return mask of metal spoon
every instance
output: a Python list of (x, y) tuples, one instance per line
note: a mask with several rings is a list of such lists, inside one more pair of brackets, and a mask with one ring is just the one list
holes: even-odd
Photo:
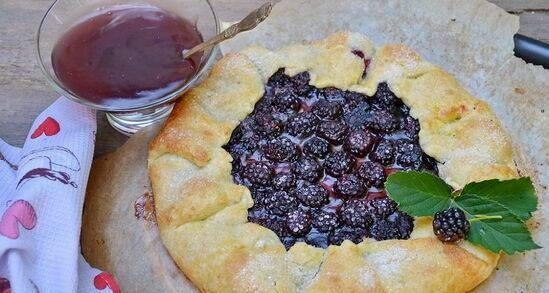
[(256, 27), (260, 23), (265, 20), (270, 13), (273, 5), (270, 1), (252, 12), (239, 22), (230, 26), (219, 34), (210, 39), (205, 42), (199, 44), (188, 50), (183, 50), (183, 58), (185, 59), (197, 52), (202, 51), (215, 45), (221, 42), (231, 38), (238, 34), (238, 33), (250, 30)]

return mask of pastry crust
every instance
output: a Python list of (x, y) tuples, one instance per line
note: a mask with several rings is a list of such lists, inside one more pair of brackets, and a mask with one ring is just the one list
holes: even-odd
[[(247, 211), (253, 204), (249, 189), (232, 182), (230, 156), (222, 147), (228, 141), (233, 130), (253, 109), (254, 105), (262, 96), (267, 79), (279, 68), (285, 68), (285, 73), (291, 76), (307, 70), (311, 77), (310, 84), (319, 88), (331, 86), (372, 96), (378, 84), (385, 81), (391, 89), (411, 110), (410, 114), (421, 122), (420, 143), (423, 150), (438, 161), (440, 177), (455, 188), (461, 188), (467, 183), (491, 178), (506, 179), (517, 177), (510, 140), (488, 105), (467, 93), (450, 74), (423, 60), (412, 50), (402, 45), (387, 45), (376, 49), (366, 37), (353, 33), (341, 32), (311, 43), (294, 45), (273, 52), (261, 47), (250, 47), (239, 53), (228, 54), (214, 66), (208, 78), (200, 85), (185, 94), (159, 134), (150, 145), (149, 168), (155, 197), (155, 207), (162, 240), (177, 264), (192, 282), (203, 292), (465, 292), (471, 290), (488, 277), (496, 266), (499, 256), (466, 241), (456, 244), (445, 244), (437, 240), (432, 231), (431, 218), (417, 218), (411, 239), (378, 241), (367, 239), (357, 245), (347, 240), (341, 245), (321, 249), (300, 242), (287, 251), (275, 233), (264, 227), (247, 221)], [(364, 61), (351, 52), (358, 49), (371, 61), (366, 76), (362, 78)]]

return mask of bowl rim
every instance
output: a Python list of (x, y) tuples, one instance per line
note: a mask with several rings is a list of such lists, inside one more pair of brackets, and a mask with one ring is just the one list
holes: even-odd
[[(40, 48), (41, 33), (47, 18), (51, 13), (55, 7), (61, 0), (55, 0), (46, 11), (42, 17), (35, 36), (35, 53), (39, 67), (47, 82), (57, 93), (74, 101), (85, 105), (97, 110), (114, 113), (134, 112), (143, 110), (152, 109), (156, 107), (170, 102), (178, 98), (186, 91), (195, 85), (205, 75), (216, 60), (218, 48), (217, 45), (207, 50), (207, 56), (202, 58), (202, 65), (193, 77), (178, 87), (162, 97), (146, 104), (142, 105), (126, 107), (114, 106), (106, 106), (95, 103), (79, 97), (55, 79), (45, 66)], [(215, 35), (220, 34), (220, 21), (210, 0), (203, 0), (209, 7), (215, 22)]]

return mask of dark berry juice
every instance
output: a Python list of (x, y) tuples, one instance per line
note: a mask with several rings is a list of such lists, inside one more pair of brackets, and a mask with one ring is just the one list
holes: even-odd
[(65, 87), (77, 96), (97, 104), (109, 107), (122, 108), (141, 106), (162, 97), (181, 86), (196, 73), (202, 54), (195, 54), (189, 59), (182, 59), (182, 52), (202, 42), (202, 38), (195, 25), (182, 17), (153, 6), (121, 5), (112, 7), (84, 18), (69, 29), (57, 42), (52, 53), (52, 63), (56, 76)]

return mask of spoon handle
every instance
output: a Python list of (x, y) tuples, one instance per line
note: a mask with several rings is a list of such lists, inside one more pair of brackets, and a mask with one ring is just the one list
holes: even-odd
[(202, 51), (215, 45), (221, 42), (231, 38), (238, 34), (238, 33), (250, 30), (256, 27), (260, 23), (265, 20), (270, 13), (273, 5), (271, 2), (269, 2), (264, 4), (260, 7), (249, 14), (243, 19), (239, 22), (232, 25), (223, 31), (219, 34), (210, 39), (205, 42), (199, 44), (189, 50), (183, 52), (183, 58), (185, 59), (197, 52)]

